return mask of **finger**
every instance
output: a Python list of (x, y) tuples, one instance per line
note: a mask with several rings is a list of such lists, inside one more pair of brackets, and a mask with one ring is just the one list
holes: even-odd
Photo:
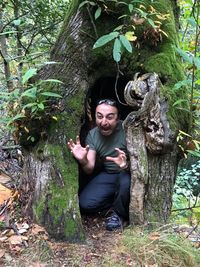
[(89, 145), (88, 145), (85, 147), (86, 151), (89, 151)]
[(72, 139), (70, 139), (68, 143), (69, 143), (72, 148), (75, 146), (75, 145)]
[(67, 142), (67, 145), (70, 150), (72, 149), (71, 143), (69, 142)]
[(107, 156), (105, 159), (109, 161), (111, 161), (116, 162), (116, 158), (115, 157), (111, 157)]
[(79, 136), (76, 136), (76, 143), (79, 144), (80, 144), (80, 140)]

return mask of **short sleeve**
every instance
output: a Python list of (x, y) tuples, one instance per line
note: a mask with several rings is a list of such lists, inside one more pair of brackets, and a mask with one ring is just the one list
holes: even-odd
[(94, 138), (92, 136), (91, 132), (89, 132), (86, 138), (86, 145), (89, 145), (89, 148), (93, 150), (95, 150)]

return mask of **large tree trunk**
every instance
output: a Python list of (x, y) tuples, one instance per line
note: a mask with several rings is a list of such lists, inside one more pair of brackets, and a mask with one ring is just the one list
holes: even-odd
[[(135, 73), (157, 73), (164, 86), (158, 85), (155, 89), (156, 93), (151, 94), (152, 102), (149, 106), (147, 111), (140, 106), (136, 108), (122, 105), (122, 119), (127, 118), (124, 123), (127, 134), (128, 149), (130, 154), (132, 182), (130, 210), (130, 222), (142, 224), (146, 221), (166, 221), (170, 214), (172, 192), (176, 171), (178, 153), (173, 132), (181, 125), (186, 124), (184, 113), (174, 109), (172, 105), (180, 96), (172, 90), (173, 85), (182, 78), (181, 67), (172, 46), (177, 44), (177, 36), (173, 11), (175, 1), (166, 1), (160, 0), (155, 3), (155, 8), (163, 13), (170, 13), (170, 18), (164, 29), (169, 37), (165, 38), (156, 45), (144, 39), (141, 32), (141, 43), (140, 48), (135, 49), (133, 54), (124, 54), (118, 70), (113, 60), (110, 46), (102, 49), (91, 50), (95, 41), (94, 34), (104, 35), (108, 33), (116, 27), (118, 23), (117, 17), (105, 12), (94, 22), (91, 18), (95, 10), (87, 8), (78, 9), (79, 1), (72, 1), (69, 11), (60, 34), (51, 54), (51, 60), (60, 63), (56, 65), (50, 65), (42, 70), (40, 75), (43, 79), (50, 78), (60, 79), (65, 85), (61, 88), (63, 97), (58, 105), (59, 111), (57, 115), (57, 122), (48, 121), (49, 127), (41, 130), (41, 134), (37, 143), (26, 151), (24, 167), (25, 172), (23, 184), (31, 197), (26, 209), (31, 211), (35, 219), (45, 225), (47, 229), (53, 236), (67, 240), (82, 240), (84, 237), (78, 205), (78, 166), (66, 147), (66, 140), (73, 138), (80, 132), (82, 143), (89, 129), (94, 124), (93, 113), (97, 98), (111, 97), (125, 103), (124, 89), (128, 81), (133, 79)], [(152, 136), (154, 123), (158, 128)], [(135, 123), (134, 116), (139, 117), (139, 123)], [(156, 104), (158, 109), (154, 111), (152, 103)], [(148, 123), (146, 119), (152, 120), (156, 118), (155, 122)], [(159, 143), (159, 129), (161, 133), (161, 143)], [(168, 98), (169, 102), (162, 100), (163, 97)], [(167, 103), (170, 107), (167, 113)], [(84, 184), (81, 179), (80, 186)], [(152, 92), (150, 87), (147, 92)]]

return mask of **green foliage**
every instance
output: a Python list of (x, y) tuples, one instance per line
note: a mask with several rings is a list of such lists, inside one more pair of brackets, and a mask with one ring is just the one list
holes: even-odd
[(200, 257), (197, 249), (193, 247), (189, 241), (175, 233), (171, 227), (164, 226), (154, 230), (154, 232), (150, 232), (146, 230), (138, 228), (128, 229), (124, 231), (123, 242), (125, 246), (125, 251), (123, 252), (130, 256), (129, 262), (135, 263), (134, 267), (135, 266), (143, 266), (168, 266), (175, 267), (179, 266), (186, 267), (196, 267), (200, 262)]
[[(181, 14), (180, 21), (181, 19), (182, 28), (180, 32), (181, 41), (180, 46), (176, 48), (177, 53), (179, 54), (183, 61), (186, 75), (186, 79), (182, 80), (175, 84), (174, 90), (179, 90), (184, 87), (190, 87), (190, 94), (187, 96), (190, 100), (190, 106), (188, 110), (187, 110), (190, 115), (190, 123), (188, 131), (188, 134), (184, 132), (179, 131), (178, 141), (181, 141), (180, 147), (186, 157), (188, 152), (189, 153), (194, 155), (200, 157), (200, 144), (199, 140), (200, 132), (200, 87), (199, 88), (200, 80), (200, 62), (199, 55), (200, 57), (198, 37), (200, 33), (200, 7), (198, 1), (194, 1), (182, 0), (180, 2), (181, 10)], [(182, 98), (177, 101), (173, 104), (176, 108), (181, 109), (181, 104), (186, 100)], [(188, 148), (188, 143), (190, 146)], [(193, 143), (193, 148), (191, 145)]]
[[(112, 52), (114, 61), (118, 63), (121, 59), (122, 54), (125, 50), (132, 54), (133, 47), (139, 46), (138, 36), (142, 34), (137, 35), (137, 31), (140, 27), (145, 35), (145, 31), (148, 30), (148, 35), (153, 34), (155, 38), (154, 43), (155, 45), (162, 40), (162, 36), (168, 37), (167, 33), (160, 28), (164, 25), (164, 21), (168, 19), (169, 14), (163, 14), (158, 11), (153, 7), (153, 3), (150, 5), (145, 4), (144, 1), (118, 1), (114, 0), (109, 2), (110, 1), (83, 1), (78, 7), (81, 8), (87, 5), (87, 9), (92, 8), (92, 12), (95, 8), (94, 16), (95, 20), (105, 13), (118, 13), (117, 21), (123, 20), (122, 24), (118, 26), (111, 32), (98, 38), (93, 47), (93, 49), (99, 48), (111, 42), (113, 42)], [(118, 12), (119, 9), (121, 9), (123, 13)]]
[(178, 176), (177, 176), (175, 185), (174, 189), (173, 200), (173, 208), (174, 212), (172, 217), (176, 220), (178, 219), (184, 221), (186, 220), (188, 223), (188, 220), (193, 221), (197, 220), (198, 222), (200, 219), (200, 213), (197, 207), (200, 205), (200, 197), (199, 199), (200, 193), (200, 160), (197, 160), (196, 163), (192, 164), (191, 167), (187, 168), (182, 168), (179, 172)]
[[(3, 100), (3, 107), (7, 109), (9, 116), (3, 117), (0, 119), (1, 123), (5, 123), (7, 128), (13, 131), (18, 131), (18, 123), (20, 123), (20, 127), (24, 128), (26, 132), (30, 132), (26, 125), (26, 121), (35, 120), (40, 120), (50, 115), (52, 100), (56, 98), (61, 98), (60, 95), (51, 91), (46, 91), (46, 88), (50, 87), (54, 84), (59, 84), (63, 82), (55, 79), (39, 80), (36, 83), (32, 84), (31, 83), (27, 84), (33, 76), (37, 73), (37, 69), (31, 68), (25, 72), (25, 73), (22, 77), (22, 84), (24, 87), (17, 88), (10, 92), (0, 92), (0, 99)], [(27, 136), (31, 141), (35, 141), (32, 136)]]

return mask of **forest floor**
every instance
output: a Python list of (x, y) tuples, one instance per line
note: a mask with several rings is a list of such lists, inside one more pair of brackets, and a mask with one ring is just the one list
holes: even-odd
[[(110, 232), (105, 230), (105, 218), (99, 215), (87, 217), (82, 217), (83, 225), (86, 237), (86, 241), (82, 244), (62, 242), (58, 242), (49, 237), (44, 228), (31, 222), (28, 218), (24, 218), (21, 214), (20, 204), (23, 198), (20, 194), (18, 188), (20, 181), (20, 175), (22, 170), (20, 166), (21, 154), (18, 155), (16, 151), (12, 153), (0, 141), (0, 267), (91, 267), (124, 267), (128, 266), (139, 267), (157, 267), (161, 265), (153, 264), (144, 264), (138, 257), (137, 262), (126, 248), (123, 241), (124, 235), (122, 230)], [(197, 227), (185, 226), (180, 231), (180, 227), (176, 227), (176, 234), (183, 233), (185, 237), (189, 237), (195, 240), (195, 245), (200, 248), (200, 230), (197, 223)], [(148, 246), (161, 237), (161, 233), (151, 233), (148, 237), (149, 242)], [(188, 267), (193, 266), (197, 267), (198, 265), (179, 265)], [(132, 232), (136, 235), (137, 228)], [(163, 265), (165, 267), (178, 265)], [(143, 235), (142, 231), (139, 235)]]

